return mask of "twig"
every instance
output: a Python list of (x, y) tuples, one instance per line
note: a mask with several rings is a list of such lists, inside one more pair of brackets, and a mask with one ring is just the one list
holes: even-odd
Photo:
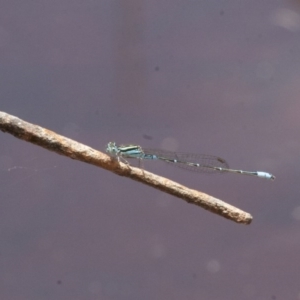
[(154, 174), (125, 164), (107, 155), (80, 143), (57, 134), (49, 130), (33, 124), (24, 121), (16, 117), (0, 111), (0, 130), (4, 132), (8, 132), (16, 137), (40, 146), (57, 153), (86, 163), (92, 164), (113, 172), (121, 176), (125, 176), (153, 187), (177, 197), (183, 199), (187, 202), (200, 206), (205, 209), (238, 223), (250, 224), (252, 220), (252, 215), (220, 200), (198, 191), (190, 189), (166, 178)]

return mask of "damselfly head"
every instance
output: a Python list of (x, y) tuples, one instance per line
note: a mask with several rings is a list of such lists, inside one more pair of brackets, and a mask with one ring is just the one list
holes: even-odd
[(112, 154), (116, 154), (118, 153), (118, 149), (115, 143), (116, 142), (110, 142), (107, 144), (106, 151), (107, 153)]

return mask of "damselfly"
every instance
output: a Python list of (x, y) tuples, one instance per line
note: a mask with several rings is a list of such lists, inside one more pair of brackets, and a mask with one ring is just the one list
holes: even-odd
[(181, 168), (193, 171), (205, 173), (218, 173), (220, 174), (229, 172), (238, 174), (254, 176), (267, 179), (274, 180), (275, 176), (269, 173), (261, 171), (247, 171), (231, 169), (225, 160), (219, 157), (210, 155), (196, 154), (184, 153), (153, 149), (145, 149), (138, 145), (123, 145), (117, 146), (113, 141), (107, 144), (106, 152), (111, 155), (117, 157), (118, 160), (123, 159), (127, 164), (126, 158), (135, 158), (141, 160), (147, 159), (148, 160), (158, 160), (163, 161), (167, 163), (175, 165)]

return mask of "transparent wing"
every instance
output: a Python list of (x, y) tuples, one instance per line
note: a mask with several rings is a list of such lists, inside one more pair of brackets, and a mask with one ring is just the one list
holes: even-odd
[(228, 163), (223, 159), (219, 157), (211, 155), (185, 153), (181, 152), (177, 153), (158, 149), (143, 149), (144, 153), (150, 157), (155, 155), (157, 158), (155, 159), (161, 160), (172, 165), (191, 171), (203, 173), (214, 173), (214, 174), (218, 173), (220, 174), (226, 172), (225, 170), (221, 171), (216, 168), (229, 169)]

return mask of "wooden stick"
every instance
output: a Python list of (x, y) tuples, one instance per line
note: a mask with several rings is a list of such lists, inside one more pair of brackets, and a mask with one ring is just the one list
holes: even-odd
[(242, 224), (250, 224), (252, 220), (252, 215), (209, 195), (203, 193), (186, 187), (168, 179), (126, 164), (119, 162), (115, 159), (99, 151), (60, 135), (47, 129), (41, 127), (24, 121), (16, 117), (0, 111), (0, 130), (11, 134), (18, 138), (32, 143), (64, 156), (97, 166), (113, 172), (121, 176), (125, 176), (145, 184), (182, 199), (189, 203), (192, 203), (223, 217)]

